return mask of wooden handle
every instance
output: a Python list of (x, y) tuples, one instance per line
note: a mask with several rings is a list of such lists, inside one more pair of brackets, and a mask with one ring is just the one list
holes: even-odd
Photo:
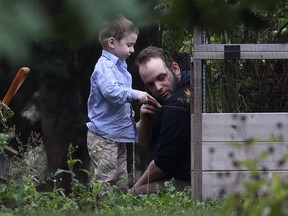
[(27, 67), (23, 67), (21, 68), (20, 68), (15, 77), (11, 85), (2, 101), (2, 103), (3, 103), (8, 106), (13, 97), (16, 93), (20, 87), (23, 83), (30, 71), (31, 70)]

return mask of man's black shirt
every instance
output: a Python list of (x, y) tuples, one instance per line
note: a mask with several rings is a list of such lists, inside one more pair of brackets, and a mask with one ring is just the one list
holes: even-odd
[(164, 105), (157, 111), (152, 124), (152, 143), (156, 143), (154, 158), (155, 164), (162, 170), (167, 173), (169, 177), (173, 177), (180, 180), (190, 181), (191, 177), (191, 173), (190, 138), (190, 123), (191, 125), (190, 116), (190, 102), (184, 91), (188, 89), (190, 90), (190, 71), (181, 72), (181, 79), (176, 89), (173, 94)]

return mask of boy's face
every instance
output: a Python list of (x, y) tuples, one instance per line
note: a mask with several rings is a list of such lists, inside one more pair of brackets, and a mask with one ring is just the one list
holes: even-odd
[(134, 54), (134, 46), (137, 40), (138, 36), (136, 33), (130, 32), (129, 33), (125, 33), (122, 39), (121, 40), (117, 40), (113, 38), (115, 40), (113, 40), (111, 53), (118, 57), (120, 60), (125, 61), (133, 52)]

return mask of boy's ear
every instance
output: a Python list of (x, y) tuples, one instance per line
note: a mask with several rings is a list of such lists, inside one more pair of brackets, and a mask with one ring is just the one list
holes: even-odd
[(113, 49), (115, 46), (115, 38), (114, 37), (110, 37), (109, 39), (108, 37), (108, 47)]

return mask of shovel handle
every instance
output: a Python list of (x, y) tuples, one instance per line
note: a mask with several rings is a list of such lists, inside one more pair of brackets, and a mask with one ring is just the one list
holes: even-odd
[(2, 103), (3, 103), (8, 106), (13, 97), (21, 86), (26, 78), (30, 71), (31, 70), (27, 67), (23, 67), (21, 68), (20, 68), (10, 86), (10, 87), (7, 92), (2, 101)]

